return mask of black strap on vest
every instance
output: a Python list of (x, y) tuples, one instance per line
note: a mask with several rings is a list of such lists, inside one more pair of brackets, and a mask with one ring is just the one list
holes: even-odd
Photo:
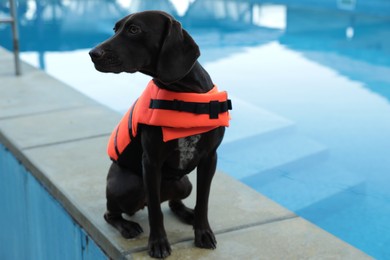
[(231, 100), (228, 100), (221, 102), (217, 100), (208, 102), (189, 102), (178, 100), (167, 100), (151, 99), (150, 103), (149, 108), (154, 109), (174, 110), (177, 111), (188, 112), (196, 114), (209, 114), (210, 119), (218, 119), (219, 114), (225, 112), (232, 109), (232, 105)]

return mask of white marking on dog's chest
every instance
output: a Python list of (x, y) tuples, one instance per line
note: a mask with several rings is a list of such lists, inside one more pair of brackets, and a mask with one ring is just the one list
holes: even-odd
[(179, 164), (178, 168), (181, 169), (185, 169), (187, 165), (194, 157), (196, 150), (196, 146), (199, 140), (201, 139), (201, 135), (194, 135), (184, 138), (182, 138), (178, 139), (178, 149), (180, 153), (179, 158)]

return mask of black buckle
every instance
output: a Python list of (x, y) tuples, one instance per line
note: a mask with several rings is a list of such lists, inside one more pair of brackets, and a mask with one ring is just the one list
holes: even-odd
[(227, 110), (232, 110), (233, 108), (232, 107), (232, 103), (230, 99), (228, 99), (227, 102)]

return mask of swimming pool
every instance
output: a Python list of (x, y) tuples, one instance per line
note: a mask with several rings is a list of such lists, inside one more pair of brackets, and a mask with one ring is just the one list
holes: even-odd
[[(28, 0), (19, 6), (22, 58), (104, 104), (123, 113), (143, 89), (149, 78), (138, 74), (111, 75), (96, 72), (87, 54), (90, 48), (110, 35), (115, 21), (130, 12), (151, 9), (165, 10), (175, 15), (200, 45), (202, 52), (200, 60), (220, 88), (228, 90), (234, 104), (232, 124), (219, 151), (219, 168), (319, 226), (378, 259), (388, 259), (390, 255), (390, 191), (388, 187), (390, 168), (389, 152), (390, 146), (390, 3), (386, 1), (346, 1), (274, 1), (267, 4), (259, 1), (184, 1), (188, 6), (179, 6), (177, 1), (81, 1), (63, 0), (44, 5)], [(1, 45), (10, 48), (10, 42), (5, 36), (11, 32), (8, 26), (0, 25)], [(7, 11), (1, 1), (0, 12)]]

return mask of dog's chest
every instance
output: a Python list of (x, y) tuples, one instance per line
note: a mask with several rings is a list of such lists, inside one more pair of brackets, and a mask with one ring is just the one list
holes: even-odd
[(200, 135), (195, 135), (183, 138), (178, 139), (177, 144), (177, 150), (176, 148), (178, 159), (178, 163), (177, 168), (181, 170), (188, 168), (191, 163), (196, 159), (197, 155), (197, 145), (200, 139), (201, 139), (201, 135), (199, 134)]

